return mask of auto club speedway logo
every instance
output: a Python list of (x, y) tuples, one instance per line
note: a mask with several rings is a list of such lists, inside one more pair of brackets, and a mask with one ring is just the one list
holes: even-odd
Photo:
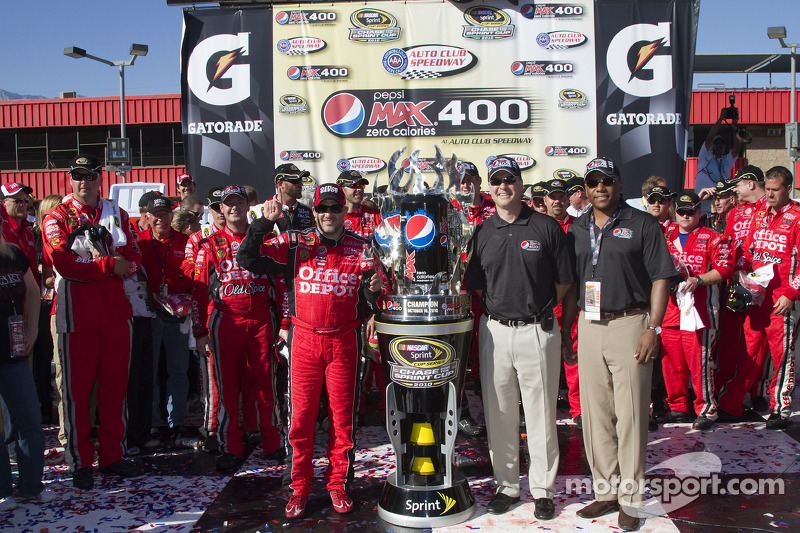
[(469, 8), (465, 12), (464, 17), (468, 25), (464, 26), (462, 36), (466, 38), (480, 40), (491, 40), (504, 39), (513, 37), (515, 30), (515, 25), (511, 24), (511, 20), (508, 14), (498, 8), (487, 6), (477, 6)]
[(340, 137), (420, 137), (496, 133), (529, 128), (532, 122), (531, 117), (532, 97), (514, 89), (495, 90), (481, 89), (394, 89), (390, 90), (364, 90), (342, 91), (331, 94), (325, 101), (322, 108), (322, 122), (329, 132)]
[(387, 51), (382, 58), (382, 67), (390, 74), (399, 74), (402, 79), (434, 79), (439, 77), (456, 75), (467, 71), (474, 67), (478, 61), (477, 57), (471, 52), (460, 47), (441, 45), (421, 45), (404, 48), (394, 48)]
[(377, 173), (386, 168), (386, 164), (382, 159), (369, 156), (355, 156), (357, 157), (342, 158), (337, 161), (337, 170), (340, 172), (346, 172), (352, 170), (356, 170), (363, 174)]
[(577, 47), (587, 43), (588, 41), (587, 37), (579, 32), (560, 30), (558, 31), (544, 32), (537, 34), (536, 43), (548, 50), (559, 50)]
[(327, 47), (327, 43), (322, 39), (314, 37), (294, 37), (287, 39), (280, 39), (276, 46), (278, 51), (287, 55), (305, 55), (321, 51)]
[(401, 28), (397, 26), (397, 19), (391, 14), (385, 11), (378, 9), (363, 8), (351, 13), (350, 20), (354, 27), (349, 29), (349, 34), (348, 39), (351, 41), (367, 43), (386, 42), (400, 39)]

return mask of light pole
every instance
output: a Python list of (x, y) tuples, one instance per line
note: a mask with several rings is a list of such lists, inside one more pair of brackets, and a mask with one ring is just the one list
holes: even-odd
[(800, 43), (785, 43), (786, 33), (786, 27), (768, 27), (767, 33), (769, 38), (778, 40), (782, 48), (791, 48), (790, 61), (791, 88), (790, 101), (790, 117), (789, 122), (786, 126), (787, 143), (790, 157), (795, 162), (798, 158), (796, 153), (798, 142), (798, 130), (796, 117), (796, 51)]
[[(125, 67), (133, 65), (137, 57), (147, 55), (148, 51), (148, 46), (143, 44), (132, 44), (130, 48), (131, 59), (126, 61), (110, 61), (87, 53), (86, 50), (73, 46), (64, 48), (64, 55), (74, 58), (88, 58), (110, 66), (115, 66), (119, 67), (120, 86), (120, 137), (126, 140), (125, 117)], [(121, 172), (123, 184), (126, 182), (126, 171), (122, 170)]]

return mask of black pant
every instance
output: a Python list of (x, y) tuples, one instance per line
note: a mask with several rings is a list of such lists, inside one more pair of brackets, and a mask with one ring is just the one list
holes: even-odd
[(53, 358), (54, 344), (50, 329), (50, 315), (52, 304), (52, 300), (41, 300), (37, 339), (33, 349), (32, 370), (43, 422), (53, 422), (52, 379), (51, 365)]
[(129, 446), (143, 446), (150, 438), (150, 431), (152, 423), (153, 383), (153, 346), (151, 326), (151, 319), (144, 317), (133, 317), (133, 335), (131, 345), (131, 355), (129, 367), (129, 373), (127, 397), (127, 437)]

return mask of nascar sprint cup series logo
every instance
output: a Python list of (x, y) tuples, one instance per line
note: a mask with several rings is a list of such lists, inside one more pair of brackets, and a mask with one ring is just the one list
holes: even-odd
[(532, 123), (533, 96), (516, 89), (393, 89), (389, 90), (359, 90), (335, 92), (326, 99), (323, 105), (321, 119), (326, 129), (335, 136), (356, 138), (377, 137), (424, 137), (450, 135), (458, 136), (487, 133), (516, 132), (530, 127)]
[(382, 61), (383, 68), (390, 74), (399, 74), (402, 79), (429, 79), (460, 74), (469, 70), (477, 64), (477, 58), (472, 52), (459, 47), (443, 45), (420, 45), (404, 48), (394, 48), (387, 51), (384, 55)]
[(399, 337), (392, 340), (389, 344), (389, 352), (394, 362), (391, 365), (391, 377), (392, 381), (408, 388), (429, 388), (439, 386), (452, 380), (457, 376), (459, 363), (456, 357), (455, 348), (446, 342), (424, 337)]
[(401, 29), (397, 24), (397, 19), (391, 14), (382, 10), (365, 8), (356, 11), (351, 14), (350, 20), (354, 27), (349, 29), (349, 35), (348, 39), (351, 41), (369, 43), (384, 42), (396, 40), (400, 37)]
[(249, 32), (234, 34), (222, 34), (208, 37), (196, 45), (189, 58), (187, 68), (187, 82), (190, 90), (198, 99), (210, 105), (223, 106), (233, 105), (250, 97)]
[(466, 10), (464, 17), (468, 25), (464, 26), (462, 36), (466, 38), (480, 40), (491, 40), (504, 39), (513, 37), (515, 30), (515, 25), (511, 24), (511, 20), (508, 14), (498, 8), (487, 6), (475, 6)]

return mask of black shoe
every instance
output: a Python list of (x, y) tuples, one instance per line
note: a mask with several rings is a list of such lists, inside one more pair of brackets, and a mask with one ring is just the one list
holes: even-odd
[(772, 413), (766, 422), (766, 428), (772, 430), (785, 430), (788, 426), (788, 418), (784, 417), (777, 413)]
[(753, 410), (759, 413), (765, 413), (770, 411), (769, 402), (762, 396), (756, 396), (751, 398), (751, 402), (752, 404)]
[(654, 418), (650, 417), (649, 419), (648, 426), (648, 431), (651, 432), (657, 431), (659, 426), (657, 422), (656, 422)]
[(235, 471), (239, 469), (246, 459), (226, 452), (219, 456), (216, 460), (216, 467), (218, 471), (222, 472)]
[(252, 430), (244, 433), (242, 437), (243, 444), (246, 446), (256, 446), (262, 443), (263, 437), (259, 430)]
[(540, 498), (535, 500), (535, 510), (534, 514), (537, 519), (542, 520), (549, 520), (553, 518), (555, 513), (555, 507), (552, 499), (548, 498)]
[(94, 481), (92, 468), (88, 467), (82, 467), (73, 472), (73, 486), (78, 489), (83, 490), (89, 490), (93, 488)]
[(276, 450), (270, 453), (265, 455), (266, 461), (275, 461), (279, 463), (279, 464), (283, 464), (286, 459), (287, 455), (285, 450), (282, 446)]
[(471, 436), (476, 436), (480, 435), (483, 431), (483, 427), (478, 425), (472, 418), (469, 414), (465, 414), (459, 421), (458, 424), (459, 430), (466, 435)]
[(742, 417), (740, 416), (733, 415), (721, 409), (717, 409), (717, 417), (716, 421), (720, 423), (736, 423), (742, 421)]
[(139, 466), (132, 462), (121, 459), (107, 466), (100, 468), (100, 471), (107, 474), (113, 474), (125, 478), (135, 478), (144, 476), (144, 471)]
[(603, 501), (596, 500), (583, 508), (576, 513), (578, 517), (586, 519), (593, 519), (615, 512), (620, 508), (617, 500)]
[(639, 529), (639, 518), (631, 516), (624, 512), (621, 507), (619, 510), (618, 523), (621, 530), (628, 531), (633, 531)]
[(681, 411), (667, 411), (661, 414), (660, 414), (655, 417), (656, 422), (661, 424), (670, 423), (691, 423), (692, 419), (689, 413)]
[(501, 493), (497, 493), (489, 503), (487, 507), (487, 512), (491, 514), (502, 514), (509, 510), (510, 506), (520, 501), (520, 497), (511, 497)]
[(219, 449), (219, 441), (216, 435), (209, 435), (202, 443), (202, 450), (208, 453), (216, 453)]
[(707, 430), (711, 428), (714, 424), (714, 420), (704, 416), (699, 416), (694, 420), (693, 425), (693, 429), (700, 430)]
[(580, 432), (583, 428), (582, 423), (582, 415), (577, 415), (573, 420), (574, 424), (575, 422), (576, 427)]

